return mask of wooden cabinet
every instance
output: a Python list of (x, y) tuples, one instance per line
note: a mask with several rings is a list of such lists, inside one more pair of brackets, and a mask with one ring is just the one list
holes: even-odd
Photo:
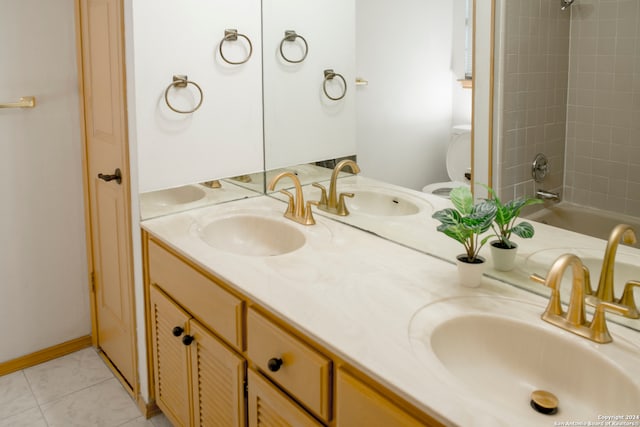
[(240, 427), (245, 425), (246, 404), (244, 397), (244, 389), (246, 366), (245, 360), (228, 347), (176, 304), (156, 286), (150, 288), (150, 302), (152, 318), (153, 356), (155, 369), (154, 373), (156, 401), (159, 407), (175, 426), (227, 426)]
[(342, 370), (337, 371), (337, 392), (336, 411), (337, 427), (357, 427), (361, 426), (374, 427), (415, 427), (433, 425), (440, 425), (436, 423), (427, 424), (415, 419), (378, 392)]
[[(188, 327), (189, 315), (181, 309), (155, 287), (150, 288), (151, 325), (153, 345), (152, 351), (153, 355), (156, 404), (172, 422), (176, 426), (190, 426), (190, 395), (187, 347), (182, 344), (181, 337)], [(173, 331), (180, 327), (179, 336), (175, 336)]]
[(270, 378), (286, 390), (312, 412), (324, 420), (330, 421), (330, 390), (331, 360), (326, 357), (310, 346), (295, 337), (276, 325), (257, 311), (250, 309), (248, 313), (247, 325), (248, 343), (248, 356), (256, 366)]
[(319, 427), (323, 425), (308, 414), (296, 405), (285, 395), (260, 375), (249, 370), (248, 376), (249, 392), (248, 402), (249, 410), (249, 427), (280, 427), (285, 426), (308, 427)]
[(175, 426), (244, 426), (259, 427), (283, 426), (390, 427), (435, 426), (439, 424), (410, 405), (377, 389), (371, 381), (362, 382), (344, 370), (346, 363), (247, 298), (242, 297), (153, 240), (147, 239), (146, 261), (149, 295), (149, 322), (153, 360), (153, 378), (156, 403)]

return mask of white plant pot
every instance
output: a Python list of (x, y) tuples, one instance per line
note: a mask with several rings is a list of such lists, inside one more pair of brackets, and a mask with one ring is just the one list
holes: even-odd
[(477, 256), (476, 260), (480, 262), (473, 263), (469, 263), (462, 260), (462, 259), (466, 259), (466, 255), (464, 254), (456, 257), (456, 262), (458, 269), (459, 285), (466, 287), (474, 288), (480, 285), (483, 273), (486, 269), (487, 266), (484, 258)]
[(493, 266), (495, 270), (502, 271), (510, 271), (514, 268), (517, 251), (517, 245), (513, 243), (514, 247), (507, 249), (499, 247), (494, 246), (494, 243), (498, 243), (498, 241), (493, 241), (490, 243), (490, 247), (492, 258)]

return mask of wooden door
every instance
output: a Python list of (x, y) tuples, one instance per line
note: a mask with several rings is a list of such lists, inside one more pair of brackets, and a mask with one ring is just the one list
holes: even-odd
[[(137, 392), (135, 330), (130, 211), (130, 193), (125, 90), (122, 0), (80, 0), (80, 8), (82, 59), (82, 77), (85, 123), (86, 165), (87, 169), (94, 287), (94, 340), (135, 392)], [(111, 178), (100, 179), (99, 175), (115, 175), (116, 170), (120, 170), (121, 180)]]
[(151, 285), (150, 292), (150, 305), (153, 349), (155, 398), (158, 406), (175, 426), (191, 426), (190, 409), (189, 367), (188, 346), (182, 341), (186, 337), (190, 337), (188, 327), (189, 315), (185, 312), (156, 287)]
[(196, 321), (191, 320), (189, 324), (189, 334), (195, 339), (189, 347), (191, 364), (192, 406), (194, 427), (245, 427), (246, 411), (246, 402), (244, 394), (244, 383), (246, 367), (246, 361), (228, 348)]

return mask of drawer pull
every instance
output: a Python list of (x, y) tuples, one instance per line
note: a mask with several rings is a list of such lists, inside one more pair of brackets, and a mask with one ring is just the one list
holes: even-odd
[(277, 372), (283, 364), (283, 360), (280, 358), (270, 358), (267, 365), (269, 370), (272, 372)]
[(188, 346), (194, 341), (194, 337), (190, 335), (185, 335), (182, 339), (182, 343), (186, 346)]
[(172, 333), (175, 337), (178, 337), (182, 335), (184, 331), (183, 327), (177, 326), (173, 328)]

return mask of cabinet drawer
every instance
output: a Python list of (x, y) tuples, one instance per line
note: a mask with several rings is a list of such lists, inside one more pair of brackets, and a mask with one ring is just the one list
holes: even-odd
[(434, 427), (442, 425), (434, 420), (423, 422), (414, 418), (378, 392), (342, 370), (338, 368), (336, 383), (336, 413), (337, 427), (357, 427), (361, 426), (374, 427)]
[(188, 307), (190, 313), (202, 323), (238, 349), (242, 349), (242, 329), (243, 301), (225, 290), (213, 281), (192, 268), (151, 240), (149, 240), (148, 249), (150, 281), (162, 289), (183, 307)]
[(248, 340), (248, 356), (255, 365), (270, 378), (285, 389), (303, 405), (326, 421), (330, 420), (330, 392), (331, 360), (325, 357), (311, 347), (285, 331), (251, 308), (248, 313), (247, 326)]

